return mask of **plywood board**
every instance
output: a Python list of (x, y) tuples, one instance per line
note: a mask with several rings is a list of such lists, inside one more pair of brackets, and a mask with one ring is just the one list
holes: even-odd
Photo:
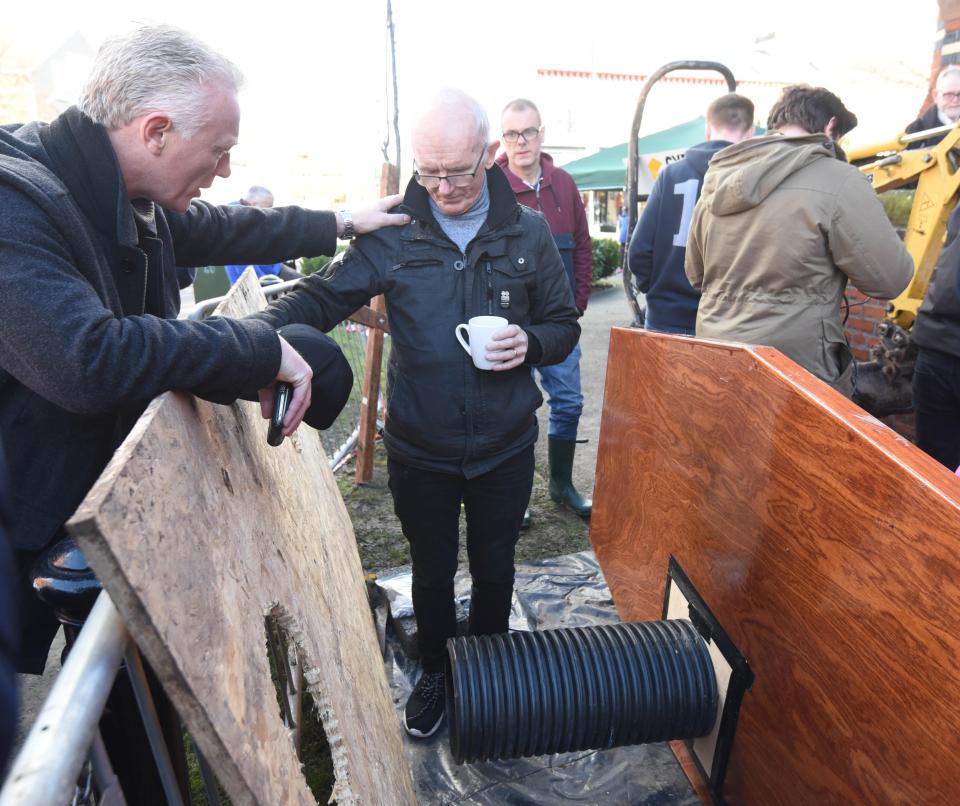
[[(289, 731), (283, 725), (268, 664), (264, 616), (277, 614), (305, 655), (308, 684), (319, 706), (332, 751), (337, 779), (334, 796), (338, 803), (405, 804), (415, 800), (411, 773), (403, 752), (401, 728), (391, 702), (367, 598), (351, 524), (317, 434), (305, 426), (278, 448), (269, 447), (258, 404), (215, 405), (173, 392), (152, 402), (69, 525), (161, 682), (235, 804), (314, 804), (300, 770)], [(236, 316), (265, 306), (257, 283), (244, 281), (235, 286), (222, 312)]]
[(668, 559), (673, 554), (755, 671), (756, 681), (744, 700), (724, 792), (727, 802), (750, 804), (871, 803), (952, 803), (960, 801), (960, 758), (955, 747), (960, 730), (960, 480), (871, 416), (770, 348), (749, 348), (618, 329), (612, 332), (598, 458), (591, 537), (621, 618), (628, 621), (660, 617)]

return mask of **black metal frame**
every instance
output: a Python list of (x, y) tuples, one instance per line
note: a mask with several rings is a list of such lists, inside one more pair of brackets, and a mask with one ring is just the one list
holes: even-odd
[[(679, 70), (706, 70), (718, 72), (725, 78), (730, 93), (736, 91), (736, 82), (730, 69), (718, 62), (706, 61), (675, 61), (662, 66), (647, 78), (640, 93), (631, 127), (628, 143), (628, 160), (626, 194), (625, 202), (628, 212), (628, 232), (633, 233), (638, 217), (638, 198), (639, 150), (637, 141), (647, 97), (654, 84), (669, 73)], [(632, 283), (632, 273), (625, 267), (623, 271), (623, 284), (628, 303), (634, 314), (634, 324), (638, 326), (643, 322), (643, 315), (636, 301), (636, 292)]]
[(676, 558), (670, 555), (663, 604), (663, 618), (666, 619), (671, 587), (675, 584), (689, 604), (689, 618), (705, 641), (714, 643), (731, 668), (731, 677), (720, 719), (719, 730), (711, 770), (705, 770), (693, 749), (693, 740), (686, 741), (690, 753), (709, 788), (717, 804), (725, 804), (722, 789), (733, 744), (741, 705), (745, 694), (753, 684), (755, 676), (743, 654), (739, 650), (685, 573)]

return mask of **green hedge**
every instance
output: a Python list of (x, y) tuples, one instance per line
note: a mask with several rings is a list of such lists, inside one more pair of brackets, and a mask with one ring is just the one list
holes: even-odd
[(882, 204), (889, 219), (895, 228), (902, 229), (906, 228), (913, 203), (915, 194), (914, 190), (897, 189), (879, 193), (878, 197)]
[(593, 281), (613, 274), (619, 268), (620, 258), (620, 247), (618, 241), (611, 239), (602, 239), (592, 238), (593, 264)]

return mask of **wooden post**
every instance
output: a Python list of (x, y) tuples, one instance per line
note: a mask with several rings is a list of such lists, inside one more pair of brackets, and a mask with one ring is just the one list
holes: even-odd
[[(383, 351), (384, 331), (378, 328), (371, 328), (368, 332), (368, 340), (365, 359), (355, 478), (357, 484), (363, 484), (371, 481), (373, 474), (373, 459)], [(381, 171), (380, 197), (397, 193), (399, 189), (399, 168), (389, 163), (384, 163)], [(370, 306), (376, 314), (383, 314), (386, 309), (384, 298), (380, 295), (371, 301)]]

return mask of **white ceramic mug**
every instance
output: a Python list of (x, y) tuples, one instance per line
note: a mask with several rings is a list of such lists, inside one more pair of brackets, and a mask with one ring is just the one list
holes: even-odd
[[(471, 355), (474, 365), (479, 369), (491, 370), (496, 363), (488, 361), (485, 357), (486, 349), (493, 334), (509, 325), (507, 319), (497, 316), (479, 316), (470, 318), (467, 324), (458, 324), (455, 328), (456, 337), (466, 352)], [(461, 328), (467, 331), (468, 341), (465, 341), (461, 333)]]

